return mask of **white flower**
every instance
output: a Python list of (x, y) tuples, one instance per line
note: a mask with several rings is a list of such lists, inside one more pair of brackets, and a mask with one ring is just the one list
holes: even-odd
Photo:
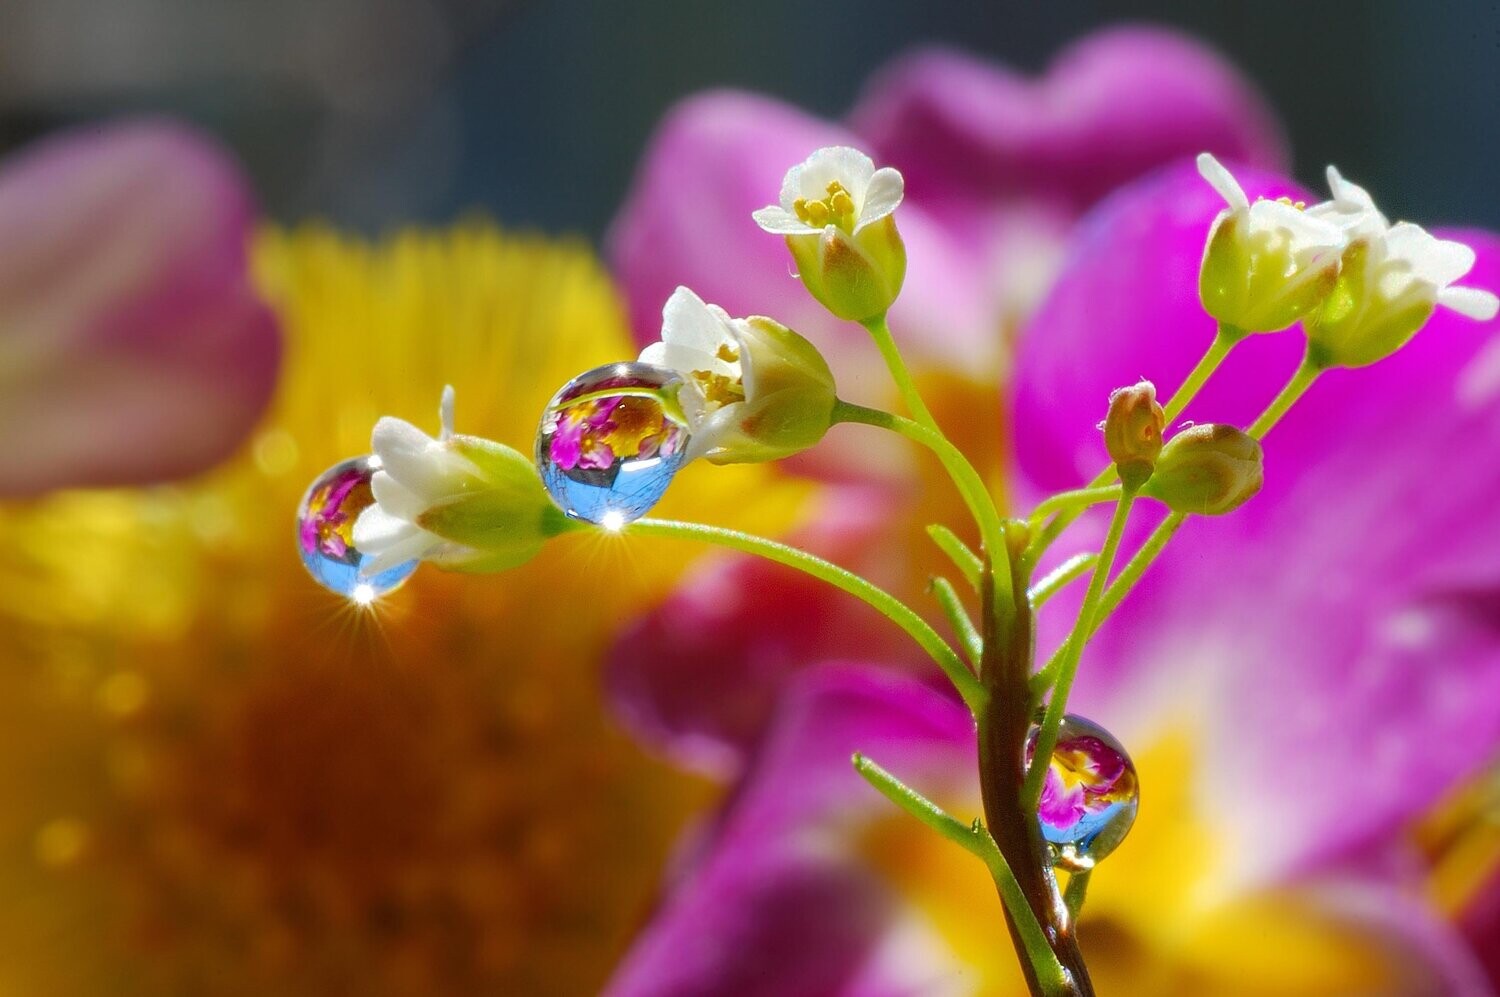
[(370, 482), (375, 503), (364, 511), (354, 525), (354, 545), (366, 558), (360, 573), (369, 577), (415, 558), (434, 562), (441, 567), (469, 571), (498, 571), (526, 562), (539, 551), (545, 540), (575, 525), (552, 504), (531, 462), (517, 451), (492, 441), (453, 433), (454, 389), (446, 387), (440, 405), (441, 432), (435, 439), (405, 420), (381, 417), (372, 432), (372, 448), (382, 465)]
[(427, 559), (443, 549), (448, 542), (416, 524), (416, 520), (431, 507), (461, 494), (466, 484), (480, 477), (477, 466), (446, 444), (453, 438), (454, 390), (446, 386), (440, 402), (440, 434), (434, 439), (411, 423), (392, 417), (381, 417), (372, 433), (372, 450), (382, 464), (371, 480), (371, 487), (376, 503), (359, 516), (353, 533), (355, 546), (367, 558), (360, 571), (369, 577), (415, 558)]
[(906, 270), (906, 253), (892, 214), (903, 199), (904, 183), (901, 174), (890, 166), (876, 170), (872, 159), (857, 150), (843, 146), (820, 149), (785, 175), (779, 203), (753, 212), (753, 217), (763, 230), (784, 236), (798, 269), (798, 275), (811, 294), (833, 314), (844, 319), (869, 323), (883, 316), (900, 293)]
[(835, 226), (852, 235), (874, 222), (892, 214), (902, 201), (904, 190), (903, 176), (894, 168), (886, 167), (877, 170), (870, 157), (852, 147), (837, 146), (818, 149), (806, 161), (791, 168), (785, 176), (780, 195), (780, 203), (753, 212), (754, 220), (767, 232), (784, 235), (818, 235), (828, 226)]
[(1203, 152), (1197, 159), (1199, 172), (1225, 200), (1227, 207), (1216, 219), (1210, 234), (1200, 277), (1200, 292), (1206, 309), (1223, 324), (1247, 332), (1271, 332), (1286, 328), (1322, 300), (1332, 285), (1347, 238), (1342, 227), (1287, 200), (1258, 199), (1252, 204), (1238, 182), (1212, 155)]
[(1470, 272), (1476, 261), (1474, 250), (1462, 243), (1437, 238), (1419, 226), (1405, 221), (1391, 225), (1365, 190), (1345, 180), (1332, 165), (1327, 173), (1332, 199), (1308, 209), (1307, 213), (1338, 224), (1349, 238), (1337, 287), (1324, 305), (1307, 323), (1315, 363), (1359, 367), (1389, 355), (1408, 342), (1439, 305), (1481, 322), (1495, 317), (1500, 300), (1488, 290), (1452, 285)]
[(715, 463), (759, 461), (783, 457), (816, 444), (830, 425), (835, 396), (833, 378), (820, 354), (805, 338), (766, 318), (732, 319), (722, 308), (707, 303), (686, 287), (678, 287), (663, 308), (662, 339), (643, 350), (640, 361), (676, 371), (685, 383), (677, 398), (689, 428), (688, 460), (703, 456)]

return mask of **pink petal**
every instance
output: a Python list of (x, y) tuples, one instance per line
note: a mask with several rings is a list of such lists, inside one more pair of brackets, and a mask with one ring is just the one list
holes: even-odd
[(916, 195), (987, 201), (1026, 199), (1058, 202), (1080, 211), (1112, 190), (1169, 161), (1206, 150), (1225, 158), (1273, 169), (1286, 165), (1285, 141), (1274, 115), (1254, 86), (1216, 52), (1188, 36), (1153, 28), (1122, 28), (1091, 35), (1061, 52), (1043, 76), (1031, 79), (955, 51), (934, 48), (915, 51), (894, 61), (873, 78), (850, 117), (852, 126), (905, 174)]
[(855, 773), (849, 759), (858, 750), (929, 792), (974, 788), (952, 784), (972, 770), (973, 726), (962, 706), (920, 683), (883, 670), (844, 665), (825, 665), (790, 684), (753, 767), (703, 844), (691, 873), (669, 894), (622, 963), (606, 992), (612, 997), (713, 994), (761, 995), (808, 994), (894, 995), (920, 992), (937, 967), (907, 964), (906, 972), (927, 975), (903, 979), (880, 960), (883, 941), (913, 917), (890, 888), (857, 858), (857, 833), (875, 819), (896, 816), (889, 803)]
[(138, 121), (79, 129), (50, 138), (0, 165), (0, 411), (0, 493), (29, 494), (63, 486), (128, 484), (177, 477), (200, 471), (231, 453), (253, 425), (269, 400), (281, 352), (276, 323), (248, 283), (245, 246), (253, 219), (249, 191), (238, 169), (211, 139), (166, 121)]

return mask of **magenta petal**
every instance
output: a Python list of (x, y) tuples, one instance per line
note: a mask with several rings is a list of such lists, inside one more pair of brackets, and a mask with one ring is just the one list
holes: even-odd
[(8, 456), (0, 467), (0, 493), (29, 494), (61, 486), (135, 483), (183, 476), (203, 469), (232, 452), (254, 424), (271, 396), (281, 345), (273, 316), (256, 296), (248, 280), (246, 246), (254, 216), (247, 184), (235, 165), (211, 139), (164, 121), (141, 121), (75, 130), (42, 142), (0, 165), (0, 356), (0, 446)]
[(982, 201), (1030, 199), (1052, 201), (1080, 211), (1110, 191), (1173, 159), (1208, 150), (1223, 158), (1274, 169), (1286, 164), (1285, 143), (1274, 116), (1256, 89), (1217, 53), (1187, 36), (1159, 29), (1125, 28), (1097, 33), (1062, 51), (1043, 77), (1033, 80), (954, 51), (928, 48), (899, 58), (874, 77), (851, 117), (853, 127), (904, 172), (916, 197), (964, 195)]
[[(1089, 650), (1075, 708), (1108, 721), (1120, 736), (1182, 723), (1201, 733), (1198, 772), (1209, 809), (1254, 847), (1236, 851), (1252, 874), (1276, 874), (1363, 846), (1426, 806), (1500, 748), (1500, 530), (1494, 526), (1500, 471), (1500, 362), (1494, 329), (1441, 311), (1404, 351), (1363, 371), (1330, 373), (1266, 440), (1266, 488), (1244, 508), (1223, 519), (1193, 520)], [(1195, 297), (1195, 273), (1216, 198), (1186, 164), (1117, 193), (1091, 215), (1057, 285), (1026, 333), (1016, 377), (1017, 455), (1026, 474), (1051, 486), (1074, 484), (1104, 464), (1096, 421), (1109, 388), (1148, 376), (1168, 395), (1213, 335)], [(1296, 331), (1247, 340), (1188, 415), (1246, 423), (1290, 375), (1301, 351)], [(1458, 235), (1476, 248), (1480, 260), (1467, 284), (1500, 288), (1500, 239), (1472, 231)], [(1242, 170), (1249, 194), (1290, 192), (1284, 181)]]
[[(693, 870), (666, 899), (623, 962), (607, 992), (615, 997), (642, 995), (916, 994), (937, 981), (903, 977), (888, 960), (877, 967), (883, 941), (910, 923), (911, 914), (850, 848), (859, 824), (881, 815), (896, 816), (885, 801), (854, 772), (849, 757), (858, 749), (927, 791), (952, 790), (954, 774), (972, 771), (973, 726), (962, 706), (920, 683), (876, 669), (829, 665), (804, 674), (788, 690), (765, 742)], [(942, 967), (911, 965), (905, 971), (930, 974)]]
[[(753, 557), (736, 555), (707, 560), (693, 570), (674, 594), (620, 637), (606, 661), (605, 683), (618, 715), (636, 736), (691, 768), (726, 776), (736, 772), (763, 729), (784, 686), (812, 662), (840, 656), (916, 662), (922, 653), (895, 627), (858, 601), (797, 571)], [(870, 560), (870, 551), (892, 511), (892, 500), (873, 488), (830, 488), (809, 523), (788, 540), (802, 548), (845, 566)]]

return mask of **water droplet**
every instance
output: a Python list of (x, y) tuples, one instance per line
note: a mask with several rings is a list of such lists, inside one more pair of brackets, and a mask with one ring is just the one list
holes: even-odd
[[(1119, 845), (1135, 821), (1139, 800), (1139, 784), (1135, 768), (1123, 746), (1111, 733), (1087, 719), (1066, 714), (1060, 724), (1058, 741), (1054, 749), (1039, 808), (1039, 825), (1052, 853), (1053, 864), (1072, 872), (1087, 871)], [(1033, 726), (1028, 743), (1028, 764), (1040, 727)]]
[(574, 378), (555, 395), (545, 411), (538, 434), (536, 457), (544, 484), (559, 507), (570, 516), (617, 529), (645, 514), (661, 497), (684, 460), (688, 439), (687, 428), (669, 418), (655, 393), (679, 382), (677, 374), (652, 365), (632, 362), (605, 365)]
[(370, 481), (380, 466), (379, 457), (367, 456), (344, 461), (328, 469), (313, 482), (302, 500), (297, 519), (297, 546), (304, 565), (315, 580), (333, 592), (364, 605), (400, 586), (416, 569), (419, 560), (408, 561), (371, 577), (361, 577), (360, 568), (365, 558), (353, 545), (354, 523), (363, 511), (374, 504)]

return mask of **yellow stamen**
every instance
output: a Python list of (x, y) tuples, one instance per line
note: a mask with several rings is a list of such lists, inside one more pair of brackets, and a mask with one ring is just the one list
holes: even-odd
[(723, 343), (718, 348), (715, 354), (715, 357), (728, 363), (734, 363), (739, 361), (739, 353), (730, 343)]
[(745, 397), (742, 381), (723, 374), (700, 370), (692, 372), (692, 377), (699, 383), (705, 400), (714, 405), (721, 406), (743, 401)]

